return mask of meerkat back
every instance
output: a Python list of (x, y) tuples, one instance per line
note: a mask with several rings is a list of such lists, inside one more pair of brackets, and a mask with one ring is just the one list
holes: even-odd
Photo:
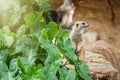
[(91, 32), (89, 31), (84, 34), (85, 45), (87, 45), (93, 42), (97, 41), (98, 37), (98, 36), (97, 32)]

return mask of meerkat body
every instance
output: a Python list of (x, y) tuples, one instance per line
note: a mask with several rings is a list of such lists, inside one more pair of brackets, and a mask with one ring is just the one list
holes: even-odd
[(98, 40), (98, 36), (97, 32), (88, 31), (84, 34), (83, 38), (85, 39), (85, 45), (87, 45)]
[(75, 22), (76, 23), (72, 26), (72, 30), (70, 34), (70, 39), (73, 46), (73, 50), (74, 49), (76, 53), (78, 53), (83, 45), (84, 45), (85, 41), (84, 36), (86, 28), (89, 26), (86, 22), (79, 21)]
[(62, 4), (57, 10), (56, 10), (58, 14), (58, 23), (64, 28), (71, 28), (71, 27), (73, 23), (72, 24), (72, 19), (74, 12), (75, 8), (73, 3), (72, 0), (64, 0), (63, 6)]

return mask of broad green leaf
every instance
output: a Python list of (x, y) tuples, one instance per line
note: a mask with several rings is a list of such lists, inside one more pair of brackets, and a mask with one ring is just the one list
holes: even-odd
[(75, 63), (74, 63), (77, 73), (81, 75), (81, 77), (85, 79), (86, 80), (92, 80), (92, 79), (89, 75), (89, 71), (88, 67), (86, 63), (82, 61), (75, 61)]
[(39, 43), (40, 41), (41, 47), (44, 47), (42, 48), (46, 49), (46, 51), (52, 55), (56, 55), (61, 53), (60, 52), (58, 48), (56, 48), (58, 47), (53, 44), (52, 43), (50, 40), (46, 39), (41, 35), (39, 38)]
[(21, 25), (18, 29), (17, 31), (17, 35), (16, 33), (17, 37), (21, 37), (25, 34), (26, 28), (26, 26), (25, 25)]
[(40, 64), (39, 63), (36, 67), (36, 69), (34, 71), (33, 75), (33, 79), (31, 80), (40, 80), (40, 79), (42, 76), (43, 70), (43, 66)]
[(43, 10), (39, 12), (38, 11), (36, 21), (40, 22), (43, 17), (44, 19), (43, 15), (44, 11)]
[(63, 30), (62, 35), (63, 36), (69, 36), (68, 31), (67, 30)]
[(10, 61), (10, 65), (9, 69), (6, 63), (1, 61), (0, 64), (0, 71), (1, 75), (0, 73), (0, 79), (3, 80), (16, 80), (16, 76), (15, 75), (18, 69), (16, 59), (14, 59)]
[(60, 38), (61, 36), (62, 38), (63, 33), (62, 35), (63, 31), (61, 26), (58, 26), (59, 30), (57, 31), (56, 36)]
[(66, 51), (66, 55), (70, 57), (69, 58), (73, 61), (77, 60), (77, 57), (74, 52), (70, 41), (69, 37), (63, 37), (63, 45)]
[(32, 36), (34, 36), (39, 37), (40, 33), (40, 32), (44, 27), (45, 29), (45, 27), (44, 23), (38, 22), (37, 22), (33, 25), (34, 26), (30, 28), (30, 32)]
[[(34, 61), (35, 57), (30, 54), (29, 57), (24, 57), (18, 58), (18, 62), (17, 60), (20, 71), (20, 75), (23, 79), (28, 80), (39, 80), (41, 78), (43, 71), (42, 73), (43, 70), (42, 65), (38, 64), (37, 67), (34, 62)], [(32, 58), (33, 56), (34, 58)]]
[(9, 47), (13, 44), (14, 40), (14, 37), (6, 34), (4, 34), (3, 37), (3, 41), (5, 45), (5, 46)]
[(3, 43), (6, 47), (10, 47), (14, 42), (14, 33), (11, 32), (9, 28), (9, 26), (4, 26), (2, 30), (0, 32), (0, 36), (2, 37), (0, 37)]
[(44, 27), (41, 31), (41, 36), (42, 34), (45, 38), (49, 39), (48, 38), (47, 32), (45, 28)]
[(76, 70), (70, 69), (67, 74), (66, 79), (67, 80), (77, 80), (77, 76), (75, 71)]
[(52, 40), (55, 36), (58, 30), (58, 26), (55, 22), (51, 22), (48, 24), (49, 26), (48, 34), (49, 40)]
[(27, 27), (32, 27), (34, 25), (35, 19), (35, 15), (33, 14), (27, 14), (24, 19)]
[[(42, 36), (40, 36), (39, 41), (41, 45), (41, 47), (45, 49), (48, 53), (48, 56), (45, 62), (45, 65), (42, 78), (41, 79), (41, 80), (45, 80), (49, 79), (49, 77), (53, 75), (53, 77), (56, 73), (59, 68), (59, 67), (61, 64), (61, 57), (59, 49), (58, 50), (57, 46), (53, 45), (52, 42), (47, 39), (46, 39)], [(54, 76), (55, 79), (56, 80), (56, 79)]]
[(68, 73), (68, 71), (66, 67), (61, 67), (63, 68), (59, 68), (59, 80), (65, 80)]
[[(32, 48), (33, 47), (33, 43), (34, 41), (31, 37), (27, 36), (22, 36), (24, 37), (18, 38), (19, 39), (15, 42), (17, 43), (14, 45), (16, 53), (22, 52), (26, 52), (27, 55), (28, 54), (30, 53), (27, 53), (27, 50)], [(37, 46), (36, 45), (36, 47), (37, 47)]]
[[(86, 80), (92, 80), (90, 76), (89, 75), (89, 71), (87, 65), (81, 61), (78, 60), (77, 57), (72, 49), (72, 46), (69, 38), (67, 37), (63, 37), (63, 40), (58, 39), (60, 38), (57, 38), (57, 41), (60, 47), (64, 50), (64, 54), (68, 60), (68, 61), (73, 63), (75, 66), (75, 68), (77, 72), (80, 76)], [(63, 41), (63, 45), (62, 42), (62, 40)]]
[[(86, 64), (87, 63), (81, 62), (83, 61), (80, 62), (78, 61), (76, 56), (72, 49), (72, 46), (69, 38), (65, 37), (63, 37), (64, 46), (67, 51), (67, 55), (69, 56), (69, 60), (70, 59), (74, 62), (77, 72), (86, 80), (91, 80), (90, 76), (89, 75), (89, 70)], [(81, 65), (78, 65), (79, 64)]]
[(50, 73), (47, 80), (58, 80), (56, 74), (52, 73)]

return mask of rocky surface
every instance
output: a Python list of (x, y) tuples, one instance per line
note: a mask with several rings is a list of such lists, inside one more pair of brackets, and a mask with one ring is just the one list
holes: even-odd
[(86, 46), (86, 51), (94, 52), (95, 53), (103, 56), (106, 58), (102, 58), (110, 62), (114, 68), (118, 71), (117, 79), (114, 80), (119, 80), (120, 78), (120, 50), (116, 48), (109, 43), (103, 40), (98, 40), (100, 41), (97, 41)]
[(103, 55), (88, 51), (86, 51), (85, 58), (85, 60), (89, 68), (91, 76), (92, 76), (93, 80), (97, 80), (107, 78), (104, 80), (116, 80), (118, 74), (118, 70), (114, 68), (112, 64), (108, 61), (107, 61)]
[[(107, 41), (119, 48), (120, 48), (120, 39), (119, 41), (120, 35), (120, 8), (119, 10), (120, 6), (120, 1), (118, 0), (93, 0), (95, 1), (89, 0), (75, 0), (76, 2), (74, 4), (76, 8), (75, 13), (73, 19), (74, 22), (79, 20), (83, 20), (89, 23), (90, 25), (89, 29), (87, 30), (92, 31), (96, 31), (98, 33), (99, 37), (99, 39), (102, 39)], [(56, 9), (62, 4), (63, 0), (50, 0), (50, 2), (52, 5), (52, 9)]]

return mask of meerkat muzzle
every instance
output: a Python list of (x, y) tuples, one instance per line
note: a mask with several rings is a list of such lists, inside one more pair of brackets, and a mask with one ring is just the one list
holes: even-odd
[(86, 28), (90, 26), (88, 24), (83, 22), (82, 24), (81, 22), (81, 27), (84, 28)]

